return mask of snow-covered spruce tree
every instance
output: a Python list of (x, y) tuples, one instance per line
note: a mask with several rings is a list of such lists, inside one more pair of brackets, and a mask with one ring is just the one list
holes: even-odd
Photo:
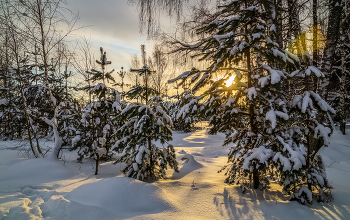
[(191, 94), (191, 93), (192, 92), (187, 90), (180, 94), (179, 95), (180, 99), (179, 100), (175, 102), (170, 104), (169, 109), (169, 115), (171, 116), (173, 123), (173, 128), (180, 131), (189, 132), (193, 131), (195, 128), (194, 126), (196, 122), (199, 122), (200, 120), (197, 110), (200, 105), (198, 102), (198, 97)]
[(68, 149), (72, 149), (72, 143), (74, 142), (74, 138), (79, 131), (77, 131), (81, 125), (81, 105), (77, 99), (73, 98), (68, 89), (68, 79), (71, 75), (71, 73), (68, 74), (66, 70), (63, 75), (65, 79), (65, 101), (60, 103), (57, 107), (58, 114), (57, 117), (57, 129), (61, 138), (62, 144), (62, 148), (66, 147)]
[(119, 125), (117, 120), (114, 120), (121, 111), (120, 104), (120, 97), (118, 92), (114, 89), (107, 86), (106, 81), (115, 81), (111, 74), (114, 70), (107, 72), (105, 71), (106, 65), (111, 64), (111, 61), (107, 61), (106, 54), (100, 47), (101, 55), (100, 60), (95, 61), (101, 66), (101, 71), (92, 69), (90, 73), (92, 75), (91, 80), (93, 82), (103, 81), (91, 88), (87, 87), (90, 93), (92, 93), (95, 100), (88, 104), (82, 111), (79, 127), (71, 130), (75, 130), (75, 133), (72, 139), (68, 141), (72, 146), (71, 150), (79, 149), (78, 154), (79, 156), (78, 161), (82, 161), (84, 157), (92, 158), (96, 161), (95, 172), (96, 176), (98, 172), (98, 164), (101, 159), (107, 159), (111, 158), (112, 154), (110, 150), (115, 140), (112, 134), (117, 130)]
[(30, 82), (24, 92), (28, 105), (27, 110), (32, 119), (31, 123), (33, 128), (33, 135), (39, 145), (38, 139), (48, 136), (50, 129), (55, 141), (53, 149), (47, 158), (55, 160), (57, 158), (62, 146), (62, 141), (59, 135), (57, 117), (59, 114), (59, 108), (58, 104), (66, 99), (65, 95), (68, 93), (63, 93), (64, 89), (60, 84), (61, 78), (57, 75), (57, 71), (51, 66), (47, 69), (50, 73), (47, 78), (43, 77), (44, 73), (41, 72), (43, 68), (41, 64), (36, 63), (34, 64), (29, 64), (25, 67), (31, 72), (30, 78)]
[(165, 109), (167, 113), (171, 118), (173, 123), (173, 129), (176, 130), (181, 130), (181, 129), (177, 120), (176, 117), (179, 111), (181, 110), (179, 106), (180, 106), (181, 102), (180, 100), (180, 96), (178, 93), (177, 95), (171, 96), (168, 98), (171, 100), (177, 100), (175, 101), (169, 101), (169, 103), (166, 109)]
[[(159, 97), (149, 99), (149, 95), (157, 92), (152, 88), (148, 87), (148, 78), (151, 72), (145, 65), (141, 70), (134, 70), (144, 77), (145, 86), (134, 87), (127, 93), (134, 97), (141, 93), (144, 95), (145, 104), (135, 102), (128, 105), (121, 113), (119, 117), (122, 125), (115, 134), (118, 139), (114, 146), (114, 150), (123, 154), (115, 163), (126, 163), (126, 166), (123, 170), (126, 176), (141, 180), (148, 179), (153, 179), (164, 178), (166, 173), (168, 166), (178, 172), (178, 167), (173, 146), (166, 143), (172, 139), (172, 129), (171, 131), (172, 122), (171, 118), (167, 115), (161, 106)], [(160, 141), (163, 147), (156, 146), (155, 141)]]
[[(199, 122), (201, 120), (197, 110), (203, 106), (199, 102), (199, 97), (195, 96), (192, 91), (185, 87), (185, 91), (180, 94), (173, 96), (179, 99), (170, 106), (170, 115), (173, 121), (174, 127), (176, 130), (180, 130), (185, 132), (189, 132), (193, 131), (195, 123)], [(181, 81), (176, 86), (182, 86), (186, 81), (189, 75), (192, 76), (188, 84), (189, 87), (192, 83), (196, 81), (200, 75), (200, 71), (194, 68), (193, 67), (191, 71), (187, 71), (175, 78), (168, 81), (170, 83)]]
[(51, 152), (48, 157), (50, 159), (57, 159), (60, 150), (62, 146), (62, 141), (59, 135), (57, 119), (59, 108), (57, 104), (64, 100), (63, 89), (54, 83), (57, 82), (57, 77), (56, 79), (53, 72), (52, 75), (49, 79), (52, 83), (48, 89), (45, 85), (45, 80), (33, 83), (24, 90), (24, 94), (25, 94), (28, 105), (28, 112), (32, 119), (31, 123), (33, 126), (33, 135), (36, 140), (45, 137), (49, 135), (49, 131), (51, 130), (55, 141), (54, 146)]
[[(210, 131), (211, 135), (220, 132), (226, 133), (225, 145), (232, 142), (236, 144), (229, 154), (229, 164), (227, 170), (228, 177), (225, 182), (240, 184), (253, 180), (254, 188), (258, 188), (260, 179), (266, 172), (273, 155), (272, 142), (276, 142), (273, 137), (280, 131), (279, 126), (283, 123), (277, 123), (276, 119), (283, 121), (289, 118), (285, 106), (287, 102), (284, 94), (279, 91), (284, 89), (283, 81), (288, 74), (280, 66), (292, 67), (296, 65), (293, 60), (294, 56), (284, 50), (272, 40), (275, 36), (275, 26), (273, 22), (275, 18), (275, 8), (271, 1), (253, 1), (239, 0), (220, 7), (220, 11), (211, 17), (197, 32), (206, 35), (204, 39), (195, 45), (188, 45), (180, 43), (184, 49), (200, 49), (201, 59), (211, 60), (211, 64), (198, 80), (192, 89), (194, 92), (208, 84), (212, 85), (204, 95), (208, 95), (208, 101), (205, 105), (205, 117), (210, 117), (210, 124), (214, 126)], [(222, 67), (233, 69), (223, 78), (214, 82), (214, 73)], [(234, 74), (236, 74), (235, 83), (227, 87), (223, 84)], [(234, 65), (241, 65), (245, 67), (234, 73)], [(245, 73), (243, 78), (241, 72)], [(188, 78), (193, 75), (189, 73)]]
[(1, 89), (1, 93), (0, 104), (0, 125), (1, 123), (0, 137), (5, 141), (9, 139), (11, 140), (14, 138), (19, 138), (26, 135), (22, 131), (25, 125), (25, 118), (21, 109), (23, 109), (23, 104), (21, 97), (17, 94), (18, 86), (13, 86), (12, 89), (7, 89), (7, 86), (5, 86)]
[(199, 116), (198, 111), (202, 106), (199, 102), (199, 97), (196, 96), (191, 94), (191, 91), (186, 90), (182, 95), (180, 100), (179, 107), (178, 105), (179, 110), (176, 115), (177, 128), (185, 132), (190, 132), (194, 130), (195, 128), (195, 123), (199, 122), (200, 120), (200, 114)]
[[(305, 180), (315, 187), (319, 184), (312, 180), (311, 170), (324, 170), (320, 163), (312, 163), (308, 160), (311, 156), (311, 144), (302, 142), (312, 133), (303, 133), (292, 123), (302, 118), (293, 115), (293, 122), (287, 110), (294, 105), (288, 105), (291, 97), (287, 84), (288, 78), (299, 73), (322, 75), (318, 69), (311, 66), (301, 65), (298, 57), (285, 50), (273, 40), (276, 39), (275, 18), (275, 8), (272, 1), (265, 0), (257, 1), (237, 0), (220, 7), (220, 11), (209, 17), (208, 21), (196, 32), (206, 37), (196, 44), (190, 45), (179, 43), (183, 50), (201, 51), (196, 53), (203, 59), (211, 60), (211, 64), (192, 88), (194, 92), (208, 84), (212, 85), (204, 95), (209, 95), (204, 111), (205, 117), (210, 117), (209, 121), (212, 126), (210, 133), (222, 132), (226, 134), (224, 145), (235, 143), (228, 156), (228, 165), (223, 168), (228, 176), (225, 181), (231, 183), (247, 186), (252, 180), (254, 188), (258, 188), (261, 180), (265, 180), (262, 185), (268, 183), (266, 176), (278, 175), (286, 193), (303, 192), (305, 188), (300, 185), (295, 188), (289, 188), (299, 180)], [(224, 78), (214, 81), (214, 72), (223, 68), (232, 70)], [(315, 133), (312, 134), (315, 140), (324, 139), (324, 135), (319, 136), (318, 131), (324, 134), (326, 129), (314, 124)], [(320, 108), (324, 111), (324, 104), (316, 93), (306, 92), (305, 96), (312, 96)], [(235, 74), (234, 84), (225, 87), (224, 82)], [(300, 134), (299, 139), (294, 139), (296, 134)], [(240, 65), (244, 68), (233, 67)], [(187, 76), (192, 77), (194, 73)], [(288, 72), (292, 72), (289, 76)]]
[[(30, 146), (34, 157), (42, 157), (43, 155), (41, 149), (39, 145), (39, 138), (43, 135), (44, 131), (42, 128), (41, 123), (42, 121), (37, 117), (40, 117), (39, 110), (38, 106), (33, 107), (34, 103), (30, 96), (35, 96), (36, 92), (31, 88), (36, 86), (32, 84), (32, 80), (33, 74), (31, 68), (27, 65), (27, 59), (24, 59), (19, 62), (17, 58), (16, 65), (12, 66), (11, 71), (13, 74), (12, 78), (15, 82), (11, 90), (10, 94), (18, 94), (13, 97), (12, 101), (11, 99), (11, 95), (8, 104), (13, 109), (8, 109), (11, 113), (13, 117), (9, 117), (6, 119), (10, 119), (14, 126), (17, 121), (17, 126), (23, 126), (14, 130), (18, 130), (24, 128), (24, 134), (22, 134), (22, 137), (28, 137)], [(36, 103), (40, 102), (43, 103), (43, 99), (35, 99)], [(17, 131), (20, 133), (22, 131)]]
[[(178, 124), (176, 119), (177, 113), (182, 109), (179, 109), (180, 100), (175, 101), (177, 102), (170, 102), (167, 109), (165, 109), (167, 113), (171, 118), (173, 123), (173, 129), (178, 130), (182, 130), (180, 129), (179, 129)], [(169, 98), (173, 98), (172, 96)]]
[[(281, 183), (283, 183), (283, 189), (286, 193), (291, 194), (291, 198), (297, 200), (302, 203), (311, 203), (314, 196), (319, 201), (328, 201), (333, 198), (329, 191), (331, 187), (327, 178), (325, 170), (326, 168), (323, 162), (322, 157), (318, 152), (323, 147), (329, 145), (329, 138), (334, 128), (331, 115), (336, 113), (318, 93), (314, 83), (317, 78), (323, 78), (326, 76), (314, 66), (308, 66), (304, 64), (301, 68), (293, 72), (291, 76), (304, 82), (299, 94), (294, 95), (288, 104), (291, 126), (284, 132), (285, 141), (284, 146), (298, 147), (303, 150), (306, 164), (305, 169), (301, 169), (292, 175), (281, 172), (279, 176)], [(284, 160), (283, 156), (280, 160), (282, 165)]]
[(61, 102), (57, 107), (58, 110), (57, 123), (59, 134), (61, 138), (62, 142), (62, 148), (66, 148), (71, 150), (74, 146), (75, 142), (79, 137), (76, 135), (80, 133), (80, 132), (82, 112), (77, 102), (74, 102), (74, 100), (70, 101), (71, 100), (66, 100), (65, 102)]
[[(18, 106), (18, 102), (20, 98), (19, 94), (17, 93), (18, 89), (15, 82), (16, 77), (15, 72), (9, 66), (9, 60), (8, 62), (1, 60), (0, 67), (0, 78), (1, 82), (0, 99), (0, 125), (1, 127), (0, 132), (0, 136), (4, 141), (15, 138), (14, 131), (16, 126), (13, 122), (13, 119), (16, 119), (18, 116), (17, 112), (19, 113), (19, 109), (17, 110)], [(9, 54), (6, 54), (6, 58), (8, 59)], [(20, 128), (24, 126), (19, 125)]]
[[(6, 40), (3, 42), (3, 46), (2, 54), (4, 59), (1, 59), (1, 74), (3, 82), (3, 87), (1, 91), (5, 93), (4, 99), (9, 108), (5, 109), (5, 120), (0, 123), (6, 122), (6, 127), (4, 127), (5, 135), (11, 138), (14, 136), (16, 130), (21, 133), (20, 129), (25, 128), (25, 133), (21, 137), (28, 137), (30, 146), (34, 157), (43, 157), (37, 140), (35, 147), (34, 139), (38, 140), (33, 134), (36, 129), (32, 119), (34, 119), (30, 114), (30, 108), (26, 99), (25, 91), (31, 84), (31, 79), (33, 75), (31, 69), (27, 66), (29, 61), (28, 56), (22, 56), (24, 50), (28, 49), (24, 44), (24, 39), (23, 35), (19, 34), (19, 29), (12, 16), (3, 16), (2, 24), (6, 26), (3, 36)], [(16, 121), (18, 122), (22, 121), (23, 123), (17, 124), (19, 127), (15, 129)]]

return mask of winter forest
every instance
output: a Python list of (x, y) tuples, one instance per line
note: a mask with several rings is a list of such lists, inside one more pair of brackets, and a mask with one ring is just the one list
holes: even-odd
[(94, 0), (0, 0), (0, 220), (11, 219), (219, 219), (350, 219), (350, 2), (346, 0)]

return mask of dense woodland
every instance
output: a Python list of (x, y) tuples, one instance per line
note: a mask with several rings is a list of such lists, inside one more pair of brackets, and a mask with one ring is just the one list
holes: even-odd
[[(162, 0), (132, 1), (139, 11), (141, 31), (153, 42), (153, 52), (147, 56), (145, 46), (141, 45), (142, 57), (131, 56), (130, 67), (117, 71), (107, 69), (111, 62), (107, 54), (119, 52), (99, 50), (91, 47), (91, 43), (86, 37), (70, 37), (79, 28), (76, 23), (78, 18), (68, 10), (70, 5), (60, 0), (1, 0), (0, 11), (0, 137), (4, 140), (20, 139), (25, 141), (17, 148), (29, 157), (36, 158), (60, 159), (60, 152), (67, 149), (78, 153), (77, 163), (89, 158), (95, 161), (97, 176), (99, 160), (110, 160), (128, 165), (123, 170), (126, 176), (141, 180), (165, 178), (167, 169), (179, 170), (173, 146), (168, 142), (172, 140), (172, 130), (193, 131), (197, 122), (210, 121), (210, 134), (223, 133), (227, 136), (222, 144), (232, 147), (228, 157), (228, 163), (220, 171), (227, 175), (226, 183), (258, 189), (266, 187), (270, 181), (276, 181), (283, 186), (283, 193), (304, 204), (314, 201), (330, 201), (332, 197), (322, 158), (317, 152), (329, 144), (329, 139), (337, 124), (345, 136), (346, 124), (350, 117), (350, 69), (350, 6), (346, 0), (246, 0), (220, 1), (200, 0), (196, 1)], [(178, 27), (174, 33), (164, 32), (159, 23), (160, 15), (169, 17), (175, 21)], [(42, 148), (40, 140), (50, 138), (55, 142), (53, 149)]]

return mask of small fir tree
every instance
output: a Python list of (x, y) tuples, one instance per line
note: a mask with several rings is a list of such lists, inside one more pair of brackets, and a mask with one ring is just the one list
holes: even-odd
[[(127, 93), (134, 97), (139, 94), (143, 94), (147, 104), (135, 102), (128, 105), (121, 113), (119, 117), (123, 126), (117, 130), (116, 136), (118, 139), (114, 146), (114, 150), (123, 154), (115, 163), (126, 163), (126, 167), (123, 170), (126, 176), (141, 180), (150, 179), (164, 178), (166, 173), (165, 170), (168, 169), (168, 166), (178, 172), (178, 169), (174, 147), (167, 142), (172, 140), (172, 129), (171, 131), (172, 122), (171, 118), (166, 114), (161, 105), (161, 101), (159, 97), (154, 97), (149, 100), (149, 95), (156, 90), (148, 87), (148, 78), (151, 72), (145, 65), (141, 70), (134, 70), (144, 77), (145, 86), (140, 86), (134, 87)], [(158, 140), (164, 147), (160, 148), (154, 143)]]
[(114, 70), (107, 72), (106, 70), (106, 65), (111, 64), (111, 61), (107, 61), (106, 52), (104, 52), (102, 47), (100, 48), (101, 54), (100, 60), (95, 60), (100, 66), (102, 71), (92, 69), (90, 73), (92, 76), (90, 80), (93, 82), (100, 82), (92, 88), (86, 87), (93, 96), (93, 99), (97, 99), (96, 101), (92, 100), (82, 111), (79, 127), (75, 132), (75, 136), (69, 141), (72, 145), (71, 150), (79, 149), (78, 152), (79, 157), (77, 161), (81, 161), (85, 157), (93, 158), (96, 163), (95, 176), (98, 172), (98, 164), (101, 159), (107, 159), (111, 158), (113, 153), (110, 150), (115, 140), (112, 135), (119, 127), (118, 121), (115, 119), (121, 110), (119, 93), (114, 89), (107, 86), (106, 82), (110, 81), (114, 82), (114, 79), (111, 74)]
[[(185, 91), (180, 94), (173, 96), (173, 98), (178, 98), (178, 101), (172, 103), (170, 107), (169, 112), (171, 116), (176, 130), (180, 130), (186, 132), (190, 132), (194, 130), (195, 123), (199, 122), (201, 116), (198, 110), (203, 107), (199, 102), (200, 97), (193, 95), (192, 91), (185, 86), (184, 87)], [(168, 81), (168, 83), (173, 83), (178, 81), (177, 86), (185, 85), (187, 79), (189, 75), (193, 75), (190, 80), (187, 86), (190, 86), (194, 82), (195, 82), (200, 75), (200, 71), (199, 71), (193, 67), (191, 71), (187, 71), (175, 78)]]

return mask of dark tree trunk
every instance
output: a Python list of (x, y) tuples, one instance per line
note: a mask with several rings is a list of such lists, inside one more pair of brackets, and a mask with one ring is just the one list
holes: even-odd
[(336, 46), (339, 40), (339, 31), (340, 25), (341, 11), (341, 7), (336, 5), (337, 2), (341, 3), (340, 2), (339, 0), (329, 0), (329, 15), (328, 19), (327, 36), (326, 47), (325, 45), (323, 60), (323, 71), (327, 74), (329, 74), (333, 63), (332, 57), (334, 54)]
[(327, 78), (323, 84), (322, 88), (320, 88), (323, 93), (322, 96), (326, 99), (324, 100), (328, 101), (328, 94), (330, 89), (334, 86), (329, 80), (331, 76), (332, 68), (336, 60), (334, 58), (336, 46), (339, 41), (339, 34), (341, 14), (341, 7), (337, 5), (336, 7), (337, 2), (340, 6), (340, 0), (329, 0), (329, 12), (327, 32), (326, 44), (324, 49), (321, 69), (327, 77)]
[[(311, 150), (310, 135), (307, 135), (307, 150), (306, 161), (307, 171), (308, 175), (307, 176), (309, 176), (310, 173), (311, 168), (310, 159)], [(310, 182), (308, 181), (306, 181), (308, 182), (307, 185), (309, 190), (312, 191), (311, 187), (312, 187)], [(309, 181), (309, 178), (309, 177), (308, 178)]]
[[(255, 120), (256, 119), (255, 112), (255, 105), (254, 100), (250, 100), (249, 103), (249, 109), (250, 119), (249, 117), (251, 130), (256, 136), (257, 134), (257, 130)], [(247, 61), (246, 59), (247, 64), (248, 76), (248, 88), (254, 87), (253, 86), (253, 84), (251, 76), (252, 72), (251, 65), (251, 54), (249, 50), (246, 53)], [(253, 184), (255, 189), (257, 189), (260, 183), (259, 181), (258, 170), (255, 168), (253, 172)], [(251, 146), (253, 149), (255, 144), (252, 137), (251, 141), (252, 146)], [(245, 28), (246, 34), (247, 32), (247, 25)], [(248, 42), (247, 36), (246, 39)]]
[(276, 28), (276, 41), (279, 45), (279, 46), (283, 47), (283, 43), (282, 26), (283, 28), (282, 21), (282, 11), (278, 9), (280, 8), (278, 7), (282, 7), (282, 0), (275, 0), (275, 4), (276, 14), (275, 23), (274, 21)]
[[(299, 0), (288, 0), (287, 2), (288, 6), (289, 28), (287, 36), (290, 40), (293, 36), (295, 40), (296, 39), (294, 47), (296, 47), (297, 53), (299, 57), (303, 57), (303, 54), (306, 50), (305, 34), (301, 34), (301, 27), (299, 18), (298, 1)], [(293, 52), (295, 51), (290, 51)]]
[[(340, 130), (342, 131), (343, 135), (345, 135), (346, 129), (346, 125), (345, 106), (345, 90), (346, 82), (345, 63), (345, 53), (344, 49), (345, 41), (344, 43), (345, 37), (344, 37), (340, 40), (341, 52), (341, 65), (342, 69), (341, 74), (341, 80), (339, 92), (339, 99), (340, 97), (339, 103), (340, 123)], [(346, 23), (343, 23), (343, 18), (345, 21), (345, 14), (344, 10), (342, 10), (342, 14), (340, 22), (340, 36), (346, 36)]]
[(95, 164), (95, 175), (99, 174), (98, 173), (99, 158), (99, 155), (96, 153), (95, 152), (96, 157)]
[(260, 183), (259, 178), (258, 170), (254, 170), (253, 173), (253, 183), (254, 189), (258, 189)]
[(317, 13), (317, 0), (313, 0), (313, 66), (317, 67), (318, 63), (318, 36), (317, 38), (318, 30)]

